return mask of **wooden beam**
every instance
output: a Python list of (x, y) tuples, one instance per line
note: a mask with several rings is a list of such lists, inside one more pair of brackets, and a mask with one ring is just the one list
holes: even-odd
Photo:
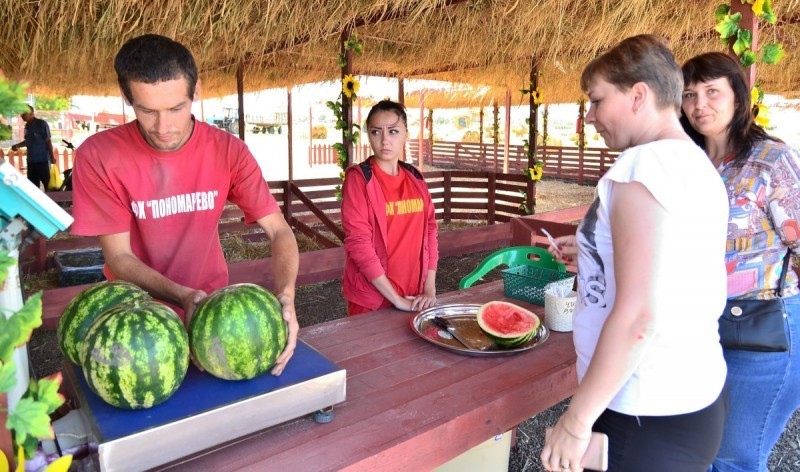
[(243, 97), (244, 89), (243, 81), (245, 64), (241, 61), (240, 61), (237, 67), (236, 79), (237, 81), (237, 87), (238, 109), (239, 137), (243, 142), (245, 139), (245, 129), (244, 106), (244, 101)]
[(293, 182), (293, 134), (292, 119), (292, 98), (291, 87), (287, 87), (287, 131), (288, 153), (288, 180)]
[(538, 60), (536, 56), (532, 56), (530, 68), (530, 81), (529, 86), (531, 90), (529, 97), (529, 115), (528, 152), (528, 168), (533, 167), (536, 160), (537, 152), (538, 124), (538, 106), (534, 98), (535, 92), (538, 88)]
[(405, 101), (404, 78), (399, 76), (398, 81), (398, 102), (402, 105), (404, 105)]
[(586, 99), (581, 99), (579, 103), (578, 129), (579, 139), (578, 143), (579, 163), (579, 176), (578, 183), (583, 186), (584, 180), (584, 165), (585, 135), (585, 125), (584, 127)]
[[(346, 155), (346, 167), (349, 167), (353, 162), (353, 146), (352, 139), (345, 134), (353, 130), (352, 102), (352, 98), (348, 97), (342, 92), (342, 117), (345, 122), (345, 127), (342, 131), (342, 141)], [(346, 64), (341, 71), (342, 84), (346, 75), (352, 75), (352, 51), (345, 49), (344, 43), (349, 40), (352, 30), (348, 27), (343, 30), (340, 37), (340, 51), (344, 56)]]
[[(739, 0), (730, 0), (731, 7), (730, 12), (731, 15), (738, 13), (742, 15), (739, 24), (741, 28), (750, 30), (752, 33), (751, 51), (756, 51), (758, 47), (758, 18), (752, 10), (752, 5), (747, 3), (743, 3)], [(749, 88), (752, 88), (756, 82), (756, 65), (754, 64), (744, 69), (745, 74)], [(728, 53), (738, 61), (740, 59), (733, 50), (733, 45), (736, 39), (735, 35), (729, 39), (729, 48)]]
[[(424, 160), (424, 116), (424, 103), (425, 95), (424, 91), (420, 91), (420, 96), (419, 107), (420, 113), (419, 118), (420, 122), (419, 124), (418, 147), (418, 160), (417, 165), (421, 167), (422, 163)], [(413, 160), (409, 163), (413, 164)]]
[(506, 87), (505, 104), (505, 119), (504, 134), (505, 136), (503, 162), (503, 172), (508, 174), (509, 166), (509, 156), (511, 133), (510, 129), (511, 115), (511, 93), (510, 88)]

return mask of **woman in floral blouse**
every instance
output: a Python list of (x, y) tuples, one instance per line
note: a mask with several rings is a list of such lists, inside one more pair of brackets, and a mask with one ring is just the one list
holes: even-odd
[[(726, 254), (729, 299), (775, 299), (786, 251), (797, 251), (800, 230), (800, 156), (796, 150), (768, 135), (754, 120), (751, 98), (742, 68), (734, 58), (722, 53), (707, 53), (692, 58), (683, 67), (685, 85), (682, 106), (686, 129), (706, 151), (724, 181), (729, 197), (730, 207)], [(714, 471), (765, 471), (769, 455), (790, 417), (800, 406), (800, 300), (797, 275), (789, 269), (783, 289), (786, 312), (786, 330), (790, 345), (788, 352), (760, 352), (724, 349), (727, 366), (730, 406), (721, 448), (713, 464)]]

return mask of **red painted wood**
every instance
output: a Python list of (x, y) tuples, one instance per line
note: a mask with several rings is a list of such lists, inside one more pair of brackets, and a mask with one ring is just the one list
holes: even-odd
[(8, 416), (6, 412), (7, 404), (7, 393), (0, 393), (0, 452), (2, 452), (8, 460), (10, 468), (9, 470), (15, 470), (15, 456), (12, 438), (11, 431), (5, 427)]
[[(167, 470), (294, 470), (301, 462), (303, 470), (430, 470), (495, 435), (509, 430), (527, 418), (569, 396), (576, 389), (575, 355), (570, 334), (553, 333), (545, 344), (527, 352), (504, 358), (474, 358), (441, 350), (410, 333), (408, 321), (412, 314), (389, 309), (332, 322), (301, 330), (301, 337), (334, 362), (347, 365), (348, 401), (334, 407), (336, 417), (332, 423), (317, 426), (308, 418), (300, 418), (173, 465)], [(455, 301), (466, 303), (502, 299), (502, 282), (498, 281), (443, 295), (442, 302)], [(374, 329), (379, 331), (374, 335), (362, 336)], [(540, 313), (543, 308), (527, 305)]]

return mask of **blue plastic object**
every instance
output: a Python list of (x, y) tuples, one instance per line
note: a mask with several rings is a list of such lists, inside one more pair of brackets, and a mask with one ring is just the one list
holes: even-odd
[(4, 161), (0, 166), (0, 206), (0, 215), (8, 221), (18, 216), (25, 220), (40, 233), (46, 237), (51, 237), (57, 232), (65, 229), (73, 223), (73, 218), (37, 187), (23, 176), (14, 166)]

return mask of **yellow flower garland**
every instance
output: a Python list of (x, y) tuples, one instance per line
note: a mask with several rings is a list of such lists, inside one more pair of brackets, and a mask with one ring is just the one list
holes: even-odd
[(342, 85), (342, 91), (345, 96), (352, 99), (356, 95), (360, 88), (360, 84), (358, 80), (352, 75), (347, 75), (343, 78)]

